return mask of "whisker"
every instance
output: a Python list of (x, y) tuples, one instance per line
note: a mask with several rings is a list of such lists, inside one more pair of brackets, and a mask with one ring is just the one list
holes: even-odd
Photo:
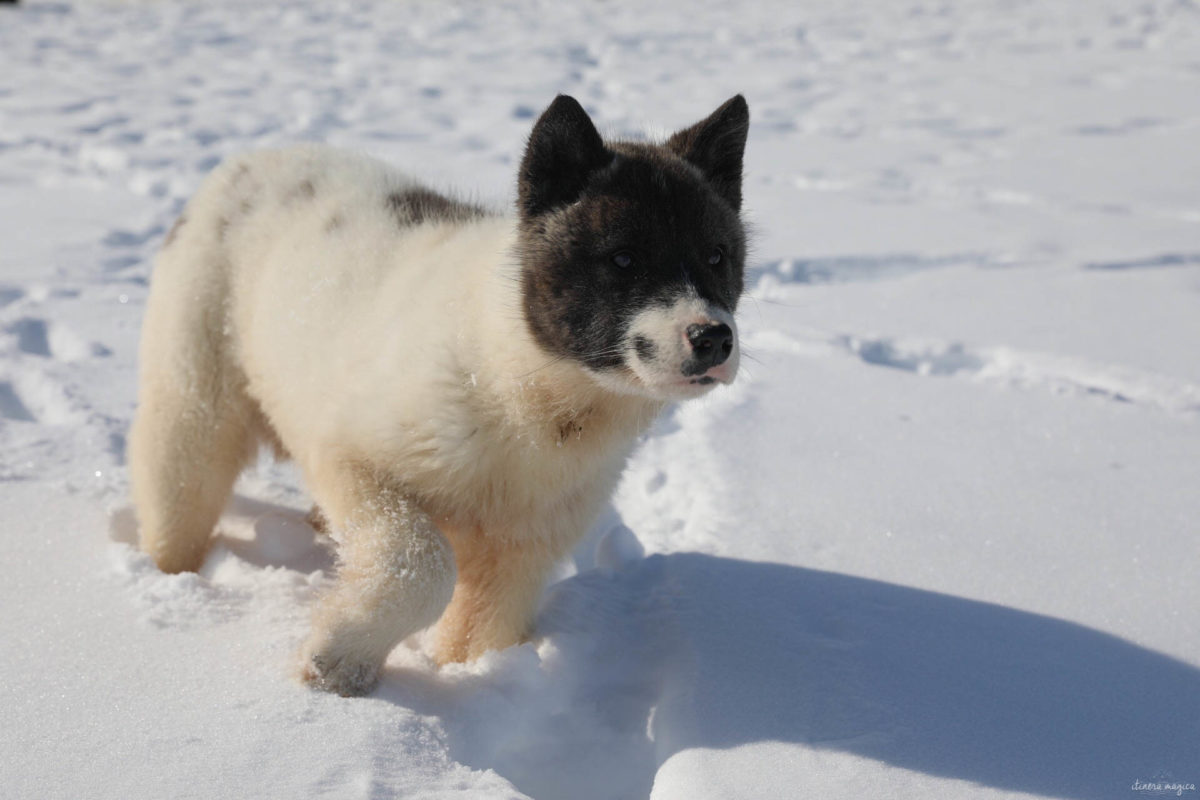
[[(581, 360), (604, 357), (614, 355), (619, 355), (625, 352), (625, 348), (619, 344), (611, 347), (581, 354), (577, 357)], [(517, 376), (518, 379), (523, 379), (533, 374), (572, 357), (569, 355), (559, 355), (528, 372)]]
[(802, 304), (790, 303), (765, 297), (761, 298), (756, 298), (750, 297), (756, 304), (760, 301), (772, 305), (780, 306), (788, 308), (803, 308)]
[(548, 361), (540, 366), (533, 369), (526, 373), (517, 376), (517, 380), (523, 380), (531, 375), (566, 359), (566, 356), (557, 356)]

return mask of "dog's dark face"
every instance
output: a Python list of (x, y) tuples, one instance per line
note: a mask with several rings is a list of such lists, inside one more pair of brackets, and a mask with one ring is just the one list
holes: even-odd
[(730, 383), (736, 374), (739, 352), (734, 314), (742, 289), (747, 237), (740, 219), (742, 159), (749, 121), (746, 101), (739, 94), (706, 119), (673, 135), (663, 144), (604, 142), (581, 106), (571, 97), (559, 96), (541, 116), (531, 134), (519, 175), (520, 239), (524, 315), (535, 340), (552, 355), (573, 359), (604, 385), (617, 391), (664, 399), (695, 397), (717, 383)]

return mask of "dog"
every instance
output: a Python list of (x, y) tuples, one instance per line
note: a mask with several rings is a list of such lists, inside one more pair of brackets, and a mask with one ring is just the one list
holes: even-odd
[(370, 158), (313, 144), (228, 159), (209, 175), (169, 232), (155, 263), (140, 346), (139, 402), (130, 437), (131, 486), (142, 547), (165, 573), (197, 570), (238, 475), (264, 444), (296, 462), (339, 551), (336, 580), (316, 604), (311, 633), (300, 650), (300, 679), (313, 687), (349, 696), (369, 693), (389, 652), (405, 637), (438, 622), (433, 645), (438, 663), (464, 661), (527, 639), (544, 578), (586, 532), (606, 502), (637, 439), (668, 402), (694, 398), (735, 379), (740, 353), (734, 316), (742, 290), (747, 234), (741, 218), (743, 155), (749, 124), (748, 106), (741, 94), (663, 142), (605, 141), (576, 99), (560, 94), (535, 122), (519, 168), (516, 214), (499, 213), (437, 192)]

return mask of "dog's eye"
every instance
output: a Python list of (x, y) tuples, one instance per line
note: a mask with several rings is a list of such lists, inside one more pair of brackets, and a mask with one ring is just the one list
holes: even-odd
[(612, 256), (612, 260), (615, 265), (621, 268), (628, 268), (633, 262), (633, 255), (627, 251), (620, 251)]
[(708, 259), (708, 263), (713, 266), (719, 265), (723, 261), (724, 255), (722, 249), (718, 247), (712, 251)]

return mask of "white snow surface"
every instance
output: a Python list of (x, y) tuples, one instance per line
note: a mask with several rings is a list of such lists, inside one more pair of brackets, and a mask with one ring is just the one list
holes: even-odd
[[(928, 798), (1196, 796), (1200, 759), (1200, 6), (1193, 0), (674, 2), (70, 2), (28, 0), (0, 8), (0, 791), (4, 798), (863, 798)], [(556, 92), (576, 95), (611, 135), (680, 128), (742, 91), (753, 109), (744, 191), (757, 242), (740, 317), (748, 359), (736, 385), (669, 413), (638, 447), (611, 508), (544, 596), (534, 641), (459, 667), (435, 668), (418, 637), (396, 650), (372, 696), (349, 700), (308, 691), (289, 677), (314, 596), (331, 577), (332, 554), (302, 521), (308, 500), (293, 471), (264, 461), (242, 480), (201, 574), (165, 576), (135, 550), (123, 450), (135, 400), (137, 336), (154, 249), (200, 178), (228, 153), (311, 139), (368, 151), (491, 204), (508, 204), (524, 136)]]

